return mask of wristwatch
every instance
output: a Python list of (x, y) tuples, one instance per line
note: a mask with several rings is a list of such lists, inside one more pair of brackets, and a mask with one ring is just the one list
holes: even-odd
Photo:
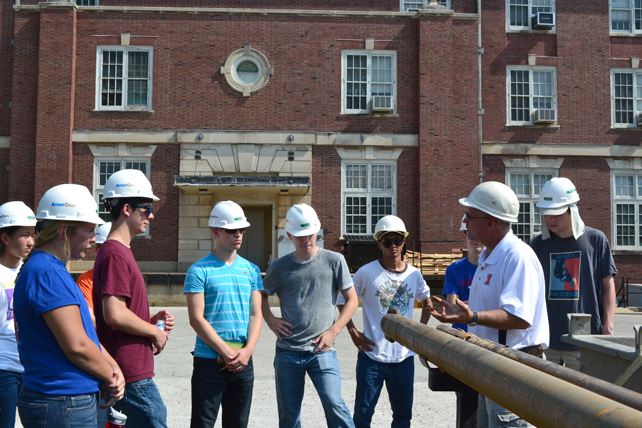
[(473, 316), (471, 322), (468, 323), (468, 326), (475, 326), (477, 325), (478, 313), (474, 311), (473, 312)]

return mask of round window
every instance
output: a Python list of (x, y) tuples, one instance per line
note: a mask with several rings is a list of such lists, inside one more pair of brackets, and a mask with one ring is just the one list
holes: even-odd
[(244, 83), (249, 84), (256, 82), (260, 76), (258, 67), (253, 61), (245, 60), (239, 64), (236, 69), (236, 73), (241, 81)]

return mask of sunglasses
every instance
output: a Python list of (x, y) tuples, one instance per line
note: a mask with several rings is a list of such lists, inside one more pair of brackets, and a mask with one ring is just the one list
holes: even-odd
[(145, 204), (146, 205), (140, 204), (128, 204), (129, 206), (133, 208), (140, 208), (145, 210), (148, 216), (153, 214), (153, 207), (154, 206)]
[(223, 230), (228, 234), (233, 235), (237, 233), (238, 232), (243, 235), (246, 230), (246, 228), (240, 228), (238, 229), (221, 229)]
[(388, 248), (390, 248), (393, 244), (398, 247), (402, 245), (405, 239), (401, 237), (397, 237), (393, 239), (388, 239), (381, 241), (383, 247), (387, 249)]

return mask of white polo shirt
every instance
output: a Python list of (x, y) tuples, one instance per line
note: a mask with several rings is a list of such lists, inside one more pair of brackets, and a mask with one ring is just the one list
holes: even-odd
[[(501, 309), (528, 322), (531, 326), (525, 330), (517, 329), (507, 330), (505, 344), (516, 349), (539, 345), (546, 349), (549, 343), (549, 328), (545, 297), (545, 286), (543, 270), (537, 257), (531, 247), (519, 239), (510, 231), (488, 256), (486, 248), (481, 253), (478, 266), (470, 288), (469, 306), (474, 312)], [(469, 333), (500, 343), (500, 330), (479, 325), (469, 328)]]

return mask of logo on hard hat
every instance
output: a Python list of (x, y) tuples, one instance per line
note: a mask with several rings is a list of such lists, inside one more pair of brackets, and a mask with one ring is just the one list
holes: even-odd
[(2, 215), (0, 218), (7, 218), (10, 216), (8, 215)]
[(302, 227), (309, 227), (310, 225), (310, 223), (305, 223), (300, 225)]
[(36, 219), (35, 216), (28, 216), (27, 218), (31, 220), (35, 220)]
[(120, 184), (116, 184), (116, 187), (136, 187), (136, 184), (130, 183), (124, 183)]
[(547, 201), (551, 201), (554, 199), (551, 197), (544, 197), (544, 200)]
[(64, 207), (75, 208), (75, 204), (67, 203), (69, 202), (63, 203), (57, 203), (53, 202), (51, 206), (54, 207)]
[(244, 218), (240, 217), (235, 217), (234, 220), (236, 221), (240, 221)]
[(569, 194), (576, 192), (576, 189), (574, 188), (572, 189), (567, 191), (566, 193)]

